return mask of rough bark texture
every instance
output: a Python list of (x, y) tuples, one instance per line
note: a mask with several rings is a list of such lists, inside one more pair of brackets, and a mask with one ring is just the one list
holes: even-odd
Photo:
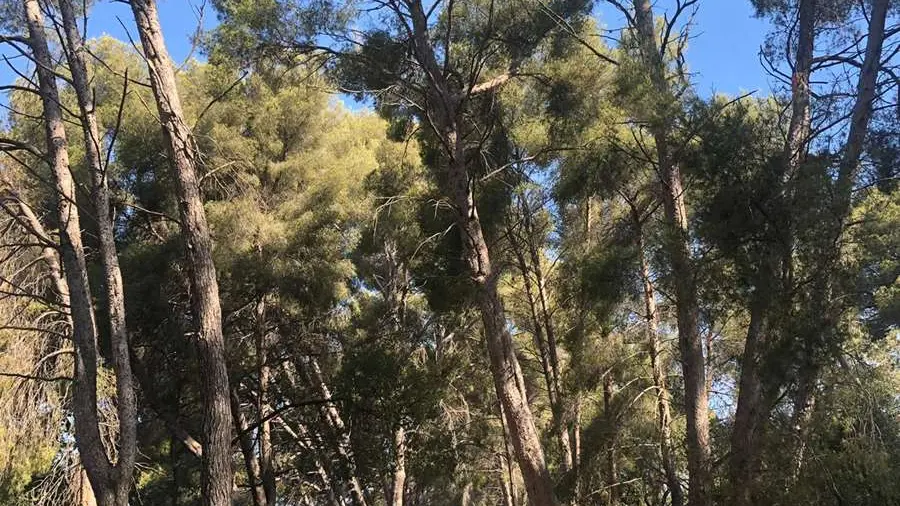
[[(667, 227), (666, 250), (671, 265), (676, 303), (679, 343), (684, 379), (689, 481), (689, 501), (692, 506), (704, 506), (709, 503), (710, 481), (710, 447), (708, 401), (703, 343), (699, 330), (699, 305), (694, 268), (690, 250), (690, 240), (681, 171), (670, 150), (671, 126), (667, 118), (651, 121), (651, 131), (656, 145), (658, 168), (660, 176), (662, 198)], [(640, 41), (641, 52), (656, 93), (663, 99), (672, 95), (666, 79), (665, 64), (659, 52), (650, 0), (634, 0), (634, 17)]]
[(633, 220), (635, 224), (643, 290), (647, 339), (650, 354), (653, 382), (656, 393), (657, 417), (660, 441), (660, 454), (667, 485), (672, 499), (672, 506), (682, 506), (684, 502), (683, 494), (677, 474), (670, 426), (671, 420), (670, 399), (667, 383), (667, 378), (659, 332), (659, 316), (657, 308), (655, 290), (652, 282), (650, 265), (647, 259), (643, 235), (641, 218), (633, 208)]
[(527, 393), (512, 337), (507, 328), (505, 311), (497, 289), (497, 274), (492, 268), (489, 251), (475, 204), (474, 183), (467, 170), (468, 152), (462, 133), (463, 123), (462, 107), (466, 96), (465, 90), (456, 89), (449, 81), (437, 60), (429, 35), (427, 18), (421, 0), (411, 0), (406, 3), (410, 10), (412, 42), (415, 56), (425, 73), (429, 108), (426, 113), (445, 150), (447, 165), (448, 196), (455, 210), (457, 227), (463, 243), (465, 260), (476, 289), (476, 304), (480, 311), (490, 359), (492, 374), (510, 432), (511, 439), (526, 488), (529, 502), (534, 506), (548, 506), (556, 503), (553, 487), (545, 461), (543, 449), (527, 399)]
[(232, 423), (229, 396), (229, 388), (217, 277), (212, 257), (212, 244), (201, 197), (196, 169), (195, 149), (190, 130), (185, 121), (172, 63), (165, 45), (154, 0), (132, 0), (131, 4), (149, 71), (150, 81), (155, 97), (163, 133), (174, 170), (183, 240), (185, 244), (192, 295), (192, 306), (198, 334), (196, 341), (200, 363), (203, 413), (204, 452), (201, 478), (203, 502), (205, 506), (230, 506), (233, 475), (231, 464)]
[(38, 0), (24, 0), (24, 6), (29, 37), (28, 42), (35, 62), (43, 111), (49, 161), (57, 198), (56, 215), (59, 224), (60, 252), (70, 299), (70, 309), (73, 327), (72, 336), (75, 346), (75, 377), (72, 406), (75, 422), (75, 443), (98, 504), (102, 506), (117, 505), (114, 492), (115, 474), (102, 443), (97, 410), (97, 335), (78, 210), (75, 201), (75, 183), (70, 170), (67, 140), (53, 65), (46, 37), (42, 12)]
[(404, 429), (401, 426), (394, 430), (394, 438), (393, 445), (395, 457), (390, 502), (390, 506), (403, 506), (404, 500), (406, 477), (406, 438)]
[(99, 246), (105, 292), (108, 306), (111, 353), (111, 362), (116, 377), (116, 404), (119, 424), (113, 493), (117, 505), (127, 505), (136, 456), (137, 432), (137, 406), (130, 357), (126, 319), (123, 282), (118, 258), (110, 206), (109, 190), (101, 147), (102, 143), (95, 113), (95, 105), (85, 58), (85, 48), (76, 21), (75, 12), (71, 0), (58, 0), (67, 44), (67, 54), (73, 85), (78, 103), (84, 139), (85, 153), (92, 181), (92, 200), (97, 219)]

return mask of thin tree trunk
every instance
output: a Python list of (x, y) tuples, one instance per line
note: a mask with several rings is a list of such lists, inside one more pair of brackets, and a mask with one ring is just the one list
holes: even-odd
[(318, 449), (311, 441), (312, 436), (303, 424), (296, 425), (296, 430), (287, 424), (282, 418), (278, 417), (277, 419), (288, 434), (304, 449), (315, 455), (315, 464), (317, 474), (322, 482), (328, 496), (328, 501), (330, 506), (342, 506), (342, 502), (338, 499), (340, 494), (334, 482), (331, 478), (331, 473), (325, 461), (318, 456)]
[[(551, 364), (549, 345), (544, 333), (546, 320), (542, 321), (540, 316), (531, 274), (538, 267), (529, 267), (522, 250), (526, 247), (517, 240), (515, 233), (510, 227), (509, 236), (514, 243), (513, 248), (522, 278), (533, 327), (533, 337), (548, 394), (548, 398), (553, 418), (553, 429), (557, 436), (561, 452), (563, 473), (572, 468), (572, 453), (567, 428), (563, 422), (559, 394), (559, 386)], [(522, 208), (523, 214), (530, 211), (526, 208)]]
[[(338, 453), (348, 465), (352, 499), (357, 506), (366, 506), (367, 502), (363, 488), (357, 476), (356, 465), (349, 432), (335, 404), (329, 402), (322, 405), (321, 411), (326, 422), (333, 434), (335, 439)], [(315, 358), (310, 357), (304, 369), (311, 384), (319, 393), (323, 399), (331, 399), (331, 393), (324, 381), (320, 366)]]
[(616, 423), (616, 417), (612, 409), (613, 385), (613, 379), (611, 374), (607, 374), (603, 383), (603, 393), (604, 415), (609, 433), (607, 444), (606, 456), (607, 460), (607, 481), (608, 499), (607, 504), (610, 506), (618, 506), (620, 501), (619, 478), (616, 453), (615, 451), (617, 435)]
[(70, 311), (73, 324), (72, 336), (75, 346), (75, 376), (72, 407), (75, 421), (75, 440), (78, 451), (99, 506), (116, 506), (114, 489), (116, 477), (103, 445), (100, 432), (97, 405), (97, 337), (92, 300), (76, 200), (75, 183), (70, 169), (66, 135), (56, 79), (46, 37), (42, 10), (37, 0), (24, 0), (24, 8), (29, 36), (28, 41), (36, 67), (43, 112), (48, 154), (57, 200), (56, 215), (59, 225), (60, 251), (70, 298)]
[(259, 460), (255, 451), (251, 432), (249, 429), (249, 424), (246, 420), (240, 407), (240, 401), (235, 391), (230, 394), (231, 411), (235, 428), (238, 433), (238, 439), (246, 470), (248, 483), (250, 488), (254, 506), (268, 506), (267, 499), (263, 486)]
[(512, 337), (508, 330), (504, 307), (497, 290), (497, 273), (493, 271), (489, 251), (475, 204), (474, 183), (467, 170), (468, 154), (465, 141), (461, 133), (461, 107), (465, 93), (451, 85), (437, 61), (434, 48), (429, 39), (427, 17), (421, 0), (406, 2), (410, 10), (412, 42), (415, 56), (423, 68), (428, 82), (429, 108), (426, 112), (445, 148), (448, 165), (447, 178), (450, 200), (455, 210), (455, 221), (463, 243), (465, 260), (476, 289), (475, 299), (481, 313), (494, 382), (507, 420), (513, 445), (531, 506), (550, 506), (556, 504), (553, 486), (545, 461), (543, 449), (527, 399), (527, 393)]
[(155, 0), (132, 0), (131, 4), (148, 66), (150, 81), (155, 96), (163, 133), (174, 169), (183, 239), (186, 247), (187, 263), (192, 291), (192, 305), (198, 333), (196, 341), (202, 374), (201, 389), (204, 404), (203, 411), (204, 447), (201, 479), (203, 504), (207, 506), (230, 506), (233, 477), (231, 462), (232, 417), (230, 408), (228, 375), (216, 270), (212, 258), (212, 246), (196, 171), (195, 148), (190, 130), (185, 121), (171, 60), (164, 43)]
[[(567, 408), (562, 389), (558, 347), (551, 314), (541, 261), (540, 251), (534, 240), (538, 233), (535, 229), (531, 211), (523, 197), (522, 202), (523, 223), (526, 234), (525, 245), (528, 251), (533, 272), (540, 319), (535, 318), (536, 324), (543, 325), (546, 338), (546, 344), (547, 358), (549, 362), (549, 377), (554, 394), (551, 405), (562, 452), (562, 468), (563, 474), (573, 467), (573, 451), (566, 421)], [(527, 272), (523, 270), (523, 277), (527, 277)], [(527, 264), (522, 260), (523, 265)]]
[(638, 254), (640, 262), (641, 276), (643, 287), (646, 329), (651, 362), (652, 376), (656, 393), (658, 426), (660, 441), (660, 454), (668, 488), (672, 498), (672, 506), (682, 506), (684, 502), (681, 486), (678, 478), (670, 427), (671, 421), (670, 398), (667, 386), (667, 378), (659, 332), (659, 317), (649, 263), (647, 259), (641, 219), (637, 214), (636, 209), (632, 208), (632, 217), (636, 229)]
[[(674, 280), (679, 343), (684, 379), (689, 481), (689, 501), (692, 506), (706, 506), (709, 502), (710, 482), (710, 448), (708, 400), (703, 342), (699, 330), (699, 305), (694, 268), (690, 251), (690, 241), (682, 178), (678, 164), (670, 150), (671, 123), (667, 117), (653, 121), (651, 132), (655, 140), (662, 191), (662, 199), (668, 228), (666, 246)], [(659, 52), (650, 0), (634, 0), (636, 28), (641, 42), (641, 51), (656, 92), (664, 97), (672, 96), (665, 75), (665, 64)]]
[(108, 182), (101, 150), (102, 141), (95, 112), (96, 107), (85, 60), (85, 48), (76, 21), (75, 12), (71, 0), (58, 0), (67, 44), (67, 57), (81, 117), (85, 151), (92, 182), (92, 198), (97, 220), (100, 256), (108, 308), (112, 364), (116, 380), (116, 406), (119, 426), (114, 491), (116, 505), (127, 505), (136, 456), (137, 432), (137, 406), (131, 365), (125, 309), (123, 281), (119, 263), (110, 206)]
[(266, 322), (266, 304), (264, 294), (257, 303), (256, 310), (256, 342), (258, 366), (258, 403), (257, 408), (258, 416), (261, 421), (259, 428), (259, 461), (262, 483), (265, 493), (267, 504), (276, 505), (277, 499), (276, 481), (274, 466), (274, 452), (271, 439), (271, 424), (269, 417), (272, 410), (269, 401), (268, 387), (271, 375), (267, 352), (269, 348), (268, 333)]

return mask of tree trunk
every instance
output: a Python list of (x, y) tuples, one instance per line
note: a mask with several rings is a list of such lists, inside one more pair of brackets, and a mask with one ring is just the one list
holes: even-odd
[[(833, 286), (841, 255), (842, 238), (852, 206), (853, 189), (858, 173), (869, 125), (872, 115), (884, 43), (886, 19), (890, 4), (890, 0), (874, 0), (869, 15), (869, 25), (864, 60), (859, 72), (857, 87), (857, 97), (854, 105), (834, 192), (835, 197), (832, 229), (828, 236), (827, 248), (823, 255), (824, 263), (822, 270), (825, 274), (823, 283), (816, 289), (812, 305), (814, 314), (821, 318), (818, 327), (819, 333), (828, 333), (838, 322), (840, 307), (834, 307)], [(814, 357), (810, 357), (811, 363), (803, 366), (794, 405), (794, 424), (796, 443), (793, 459), (793, 480), (797, 479), (802, 469), (809, 423), (815, 402), (815, 392), (821, 366)]]
[[(562, 457), (561, 465), (563, 474), (572, 468), (572, 452), (567, 428), (563, 421), (558, 381), (551, 363), (550, 343), (545, 338), (544, 332), (548, 322), (541, 317), (531, 273), (540, 267), (535, 266), (529, 267), (528, 263), (522, 250), (526, 248), (523, 243), (531, 239), (526, 237), (522, 242), (518, 241), (515, 231), (510, 227), (508, 232), (521, 275), (532, 322), (533, 330), (533, 338), (547, 390), (549, 403), (553, 417), (553, 429), (557, 436)], [(531, 211), (524, 207), (521, 212), (526, 213)]]
[(271, 439), (271, 424), (269, 417), (272, 410), (269, 400), (268, 388), (271, 375), (267, 354), (270, 344), (268, 340), (268, 331), (266, 323), (266, 306), (265, 295), (262, 295), (257, 303), (256, 310), (256, 348), (258, 364), (258, 403), (257, 408), (258, 418), (261, 422), (259, 428), (259, 461), (262, 483), (265, 493), (267, 504), (275, 505), (277, 501), (276, 480), (274, 466), (274, 452)]
[(42, 104), (48, 156), (56, 193), (56, 215), (59, 225), (60, 249), (66, 282), (69, 288), (70, 309), (73, 326), (72, 336), (75, 346), (75, 376), (72, 407), (75, 421), (75, 443), (98, 504), (102, 506), (116, 506), (114, 489), (115, 479), (114, 470), (106, 454), (100, 434), (97, 404), (97, 338), (93, 307), (76, 199), (75, 184), (70, 168), (67, 141), (53, 61), (49, 51), (41, 8), (37, 0), (24, 0), (24, 8), (29, 35), (28, 42), (36, 67)]
[(461, 106), (466, 93), (451, 85), (437, 61), (434, 48), (429, 39), (427, 18), (421, 0), (409, 1), (413, 47), (416, 59), (422, 66), (428, 82), (429, 107), (426, 112), (444, 147), (448, 165), (447, 169), (448, 195), (455, 210), (455, 221), (463, 243), (465, 260), (476, 289), (476, 302), (481, 314), (494, 382), (507, 420), (513, 445), (531, 506), (550, 506), (556, 504), (553, 486), (545, 461), (543, 449), (527, 399), (527, 393), (511, 335), (508, 330), (504, 307), (497, 290), (497, 273), (493, 271), (489, 252), (475, 204), (474, 183), (467, 170), (467, 150), (460, 128), (462, 124)]
[(404, 498), (406, 477), (406, 438), (404, 430), (401, 426), (394, 430), (394, 439), (393, 444), (395, 457), (392, 484), (390, 506), (403, 506), (404, 502)]
[(148, 66), (150, 81), (155, 96), (163, 133), (174, 169), (183, 239), (186, 247), (187, 263), (192, 291), (192, 304), (198, 335), (196, 340), (202, 373), (201, 390), (204, 404), (203, 413), (204, 449), (201, 479), (203, 504), (207, 506), (230, 506), (233, 475), (231, 464), (231, 417), (229, 395), (229, 385), (216, 270), (212, 258), (212, 246), (196, 172), (195, 148), (190, 130), (185, 121), (171, 60), (165, 46), (157, 11), (155, 0), (132, 0), (131, 4)]
[(246, 420), (240, 407), (240, 401), (236, 392), (231, 392), (230, 396), (231, 410), (235, 429), (238, 433), (238, 439), (245, 466), (249, 488), (250, 488), (254, 506), (268, 506), (267, 499), (262, 482), (262, 477), (259, 460), (256, 454), (249, 424)]
[[(358, 506), (366, 506), (367, 502), (363, 488), (357, 476), (355, 458), (353, 454), (349, 432), (335, 404), (329, 402), (322, 405), (322, 414), (335, 439), (338, 453), (348, 465), (352, 500)], [(331, 393), (324, 381), (320, 366), (315, 358), (310, 357), (304, 370), (311, 385), (323, 399), (331, 399)]]
[(641, 219), (637, 214), (636, 209), (632, 209), (632, 218), (636, 227), (638, 253), (640, 265), (644, 299), (646, 327), (654, 387), (656, 392), (658, 425), (660, 441), (660, 454), (668, 488), (672, 498), (672, 506), (682, 506), (684, 501), (681, 487), (677, 474), (671, 434), (671, 416), (669, 392), (667, 386), (667, 378), (659, 332), (659, 318), (651, 275), (650, 265), (647, 259)]
[[(651, 132), (655, 140), (662, 191), (662, 199), (668, 228), (666, 249), (671, 265), (674, 282), (679, 340), (685, 387), (685, 405), (687, 424), (687, 445), (689, 480), (689, 501), (692, 506), (705, 506), (709, 503), (710, 481), (710, 447), (708, 401), (703, 343), (699, 330), (699, 305), (694, 268), (690, 250), (690, 240), (682, 179), (679, 167), (670, 150), (671, 123), (669, 118), (659, 118), (651, 121)], [(641, 52), (655, 90), (662, 97), (670, 97), (671, 93), (665, 75), (665, 64), (659, 52), (650, 0), (634, 0), (636, 29), (640, 38)]]
[(620, 501), (619, 478), (616, 451), (615, 451), (617, 435), (616, 424), (617, 423), (615, 414), (612, 409), (612, 398), (614, 394), (613, 387), (613, 379), (611, 374), (607, 374), (603, 383), (603, 393), (604, 415), (609, 433), (608, 437), (606, 454), (607, 462), (607, 483), (608, 497), (607, 504), (610, 506), (618, 506)]
[(315, 464), (317, 474), (322, 482), (328, 498), (328, 504), (331, 506), (342, 506), (343, 502), (339, 499), (340, 493), (331, 477), (330, 469), (326, 466), (328, 461), (321, 459), (318, 455), (319, 449), (311, 441), (312, 436), (303, 424), (296, 425), (296, 430), (290, 427), (281, 417), (275, 418), (280, 422), (285, 431), (303, 448), (315, 456)]
[[(771, 324), (772, 298), (780, 295), (776, 283), (780, 275), (783, 289), (790, 289), (792, 284), (794, 231), (789, 212), (780, 212), (785, 224), (781, 233), (780, 251), (776, 248), (766, 254), (755, 283), (755, 291), (750, 306), (750, 317), (741, 364), (738, 399), (731, 439), (732, 450), (729, 461), (729, 475), (733, 503), (737, 506), (750, 506), (753, 502), (760, 448), (759, 434), (769, 409), (765, 401), (761, 361), (770, 340)], [(790, 201), (793, 178), (806, 157), (810, 132), (810, 84), (815, 36), (816, 0), (801, 0), (798, 7), (798, 34), (791, 88), (792, 110), (788, 133), (784, 149), (784, 163), (779, 180), (781, 187), (778, 205), (785, 209)]]
[(107, 176), (101, 151), (102, 142), (95, 113), (96, 107), (85, 60), (85, 47), (77, 25), (75, 12), (71, 0), (58, 0), (67, 44), (67, 57), (81, 117), (85, 151), (92, 182), (92, 198), (97, 220), (100, 256), (108, 308), (111, 355), (116, 381), (116, 404), (119, 426), (114, 492), (116, 504), (124, 506), (128, 501), (136, 455), (137, 423), (137, 408), (127, 332), (123, 282), (118, 257), (113, 226), (113, 218), (110, 214), (110, 202)]

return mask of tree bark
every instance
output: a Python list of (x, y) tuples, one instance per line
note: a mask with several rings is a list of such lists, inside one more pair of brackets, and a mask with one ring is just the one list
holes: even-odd
[[(666, 249), (671, 265), (674, 282), (680, 350), (684, 379), (689, 481), (689, 501), (692, 506), (705, 506), (709, 503), (710, 483), (710, 449), (708, 396), (702, 338), (699, 331), (699, 305), (694, 268), (690, 250), (690, 239), (682, 178), (679, 166), (671, 151), (670, 140), (672, 127), (670, 118), (658, 118), (651, 121), (651, 132), (655, 141), (667, 230)], [(663, 98), (671, 98), (671, 91), (667, 82), (665, 65), (657, 43), (652, 9), (650, 0), (634, 0), (634, 18), (640, 42), (641, 52), (656, 93)]]
[(47, 148), (56, 195), (56, 216), (59, 224), (60, 250), (66, 282), (69, 288), (70, 310), (73, 326), (72, 336), (75, 346), (75, 376), (72, 407), (75, 421), (75, 440), (78, 451), (98, 504), (102, 506), (118, 506), (115, 495), (115, 471), (106, 454), (101, 438), (97, 405), (97, 337), (93, 306), (82, 239), (79, 214), (76, 202), (75, 183), (70, 169), (67, 140), (54, 67), (47, 42), (42, 11), (37, 0), (24, 0), (24, 9), (28, 30), (28, 43), (35, 63), (43, 112)]
[[(765, 400), (763, 379), (761, 375), (762, 358), (770, 342), (770, 334), (775, 330), (771, 326), (772, 299), (782, 296), (776, 284), (780, 277), (782, 291), (792, 285), (794, 232), (789, 212), (780, 212), (785, 222), (780, 239), (780, 251), (776, 248), (767, 253), (760, 266), (750, 307), (750, 317), (741, 364), (738, 399), (731, 439), (732, 450), (729, 460), (729, 478), (731, 485), (732, 500), (736, 506), (750, 506), (753, 502), (760, 448), (759, 433), (769, 410)], [(791, 84), (791, 117), (784, 149), (784, 162), (779, 179), (781, 187), (777, 204), (784, 208), (789, 204), (793, 178), (805, 159), (809, 141), (811, 116), (810, 87), (815, 36), (816, 0), (801, 0), (798, 6), (797, 46)]]
[(257, 303), (256, 310), (256, 342), (258, 365), (258, 403), (257, 408), (258, 416), (261, 421), (259, 429), (259, 466), (267, 503), (274, 506), (277, 501), (277, 495), (274, 465), (274, 452), (271, 439), (271, 424), (269, 417), (272, 410), (269, 400), (268, 388), (271, 375), (267, 352), (269, 348), (268, 333), (266, 322), (266, 304), (265, 295), (262, 295)]
[(632, 218), (635, 226), (636, 240), (640, 265), (645, 311), (645, 321), (654, 388), (656, 392), (657, 419), (660, 441), (660, 454), (668, 488), (672, 498), (672, 506), (682, 506), (684, 502), (682, 489), (678, 478), (670, 427), (671, 421), (670, 396), (667, 385), (667, 378), (659, 332), (659, 317), (649, 263), (646, 256), (642, 221), (635, 208), (632, 208)]
[(230, 506), (233, 475), (231, 459), (232, 420), (229, 397), (229, 385), (217, 277), (212, 257), (212, 245), (196, 172), (196, 154), (191, 132), (185, 121), (172, 63), (164, 43), (155, 0), (131, 0), (131, 4), (140, 36), (165, 140), (173, 166), (177, 189), (178, 205), (192, 293), (192, 305), (198, 333), (196, 341), (202, 374), (204, 451), (201, 478), (203, 502), (204, 506)]
[(620, 501), (619, 478), (616, 451), (616, 438), (617, 440), (616, 417), (612, 408), (612, 399), (614, 394), (613, 387), (613, 379), (611, 374), (607, 374), (603, 383), (603, 393), (604, 415), (609, 433), (608, 437), (606, 453), (607, 465), (607, 504), (610, 506), (618, 506)]
[(245, 466), (248, 484), (251, 491), (251, 495), (254, 506), (268, 506), (267, 497), (263, 486), (262, 473), (260, 467), (260, 460), (256, 454), (249, 425), (240, 408), (240, 401), (236, 392), (231, 392), (230, 396), (231, 410), (235, 429), (238, 433), (238, 439)]
[(429, 39), (427, 18), (421, 0), (411, 0), (406, 3), (410, 10), (412, 43), (415, 57), (426, 74), (429, 107), (425, 111), (445, 150), (450, 201), (455, 210), (455, 221), (463, 243), (465, 260), (476, 289), (476, 302), (481, 314), (494, 382), (504, 410), (517, 460), (524, 480), (529, 502), (533, 506), (548, 506), (556, 504), (553, 486), (545, 461), (543, 449), (527, 399), (527, 393), (512, 337), (507, 328), (505, 310), (497, 289), (497, 273), (493, 269), (474, 198), (474, 182), (467, 170), (467, 149), (462, 133), (462, 107), (466, 93), (453, 87), (437, 61), (434, 48)]
[(110, 202), (107, 176), (101, 151), (102, 142), (95, 113), (96, 107), (84, 55), (85, 49), (76, 21), (75, 12), (71, 0), (58, 0), (67, 44), (67, 57), (81, 117), (85, 151), (92, 182), (92, 199), (97, 219), (100, 255), (109, 316), (109, 326), (112, 364), (116, 380), (116, 404), (119, 426), (117, 441), (118, 460), (115, 465), (114, 493), (116, 504), (125, 506), (128, 501), (136, 455), (137, 433), (137, 408), (129, 348), (129, 339), (127, 331), (123, 283), (113, 228), (113, 219), (110, 213)]
[(403, 506), (404, 502), (406, 475), (406, 438), (404, 429), (401, 426), (394, 430), (394, 439), (393, 443), (394, 453), (394, 465), (391, 494), (391, 506)]
[[(852, 209), (853, 188), (856, 181), (875, 100), (885, 36), (885, 25), (890, 4), (890, 0), (873, 0), (870, 15), (864, 61), (859, 72), (857, 87), (857, 97), (853, 108), (846, 142), (839, 166), (839, 170), (834, 192), (833, 222), (824, 254), (823, 272), (824, 276), (823, 282), (816, 288), (812, 305), (813, 313), (821, 319), (818, 323), (818, 333), (827, 333), (836, 325), (841, 309), (834, 304), (833, 286), (840, 261), (843, 235), (846, 227), (846, 221)], [(794, 425), (796, 442), (793, 458), (793, 482), (798, 478), (803, 466), (808, 428), (815, 402), (816, 385), (821, 368), (814, 357), (808, 357), (811, 363), (802, 365), (794, 407)]]
[[(349, 432), (335, 404), (330, 402), (322, 405), (321, 410), (324, 419), (335, 439), (338, 453), (347, 464), (349, 471), (349, 478), (353, 502), (358, 506), (366, 506), (367, 502), (363, 487), (357, 476), (355, 459), (352, 448)], [(331, 399), (331, 392), (324, 380), (318, 361), (314, 358), (310, 357), (307, 362), (304, 370), (311, 385), (320, 395), (324, 399)]]

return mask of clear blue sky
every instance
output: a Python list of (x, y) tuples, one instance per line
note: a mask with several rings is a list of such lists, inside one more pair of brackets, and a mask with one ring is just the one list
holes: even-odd
[[(688, 66), (695, 75), (695, 83), (700, 94), (706, 96), (714, 91), (733, 95), (748, 91), (759, 90), (760, 95), (769, 92), (770, 84), (759, 63), (758, 52), (768, 28), (767, 21), (756, 18), (749, 0), (701, 0), (693, 29), (694, 39), (689, 43), (687, 59)], [(186, 58), (191, 48), (191, 38), (197, 27), (198, 19), (197, 8), (203, 0), (159, 0), (161, 22), (169, 49), (177, 63)], [(105, 34), (127, 41), (129, 33), (138, 42), (130, 9), (126, 4), (104, 0), (97, 0), (89, 19), (89, 37), (95, 37)], [(621, 28), (625, 24), (619, 12), (600, 1), (596, 10), (601, 25), (609, 29)], [(216, 25), (216, 14), (208, 5), (204, 17), (204, 27), (208, 29)], [(15, 78), (4, 63), (0, 62), (0, 83), (9, 83)], [(656, 13), (660, 15), (674, 4), (674, 0), (657, 0)], [(7, 49), (2, 54), (11, 54)]]

